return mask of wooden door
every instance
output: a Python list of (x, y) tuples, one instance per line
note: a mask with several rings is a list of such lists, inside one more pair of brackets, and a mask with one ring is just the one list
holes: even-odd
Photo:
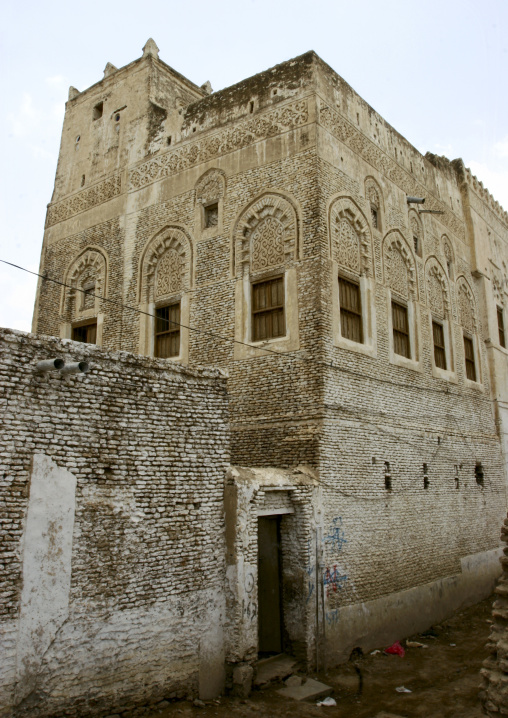
[(277, 515), (272, 517), (259, 517), (258, 522), (258, 614), (259, 654), (276, 654), (282, 652), (282, 609), (280, 537), (280, 519)]

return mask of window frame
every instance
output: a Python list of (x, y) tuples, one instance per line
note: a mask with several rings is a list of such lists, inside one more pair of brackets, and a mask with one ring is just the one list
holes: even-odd
[[(410, 327), (408, 305), (396, 299), (391, 298), (391, 305), (392, 327), (393, 350), (394, 354), (405, 359), (411, 359), (412, 355), (412, 348)], [(405, 317), (406, 323), (406, 331), (396, 327), (395, 324), (395, 315), (394, 308), (396, 307), (404, 312), (399, 312), (400, 315)], [(407, 338), (407, 353), (402, 353), (396, 350), (396, 343), (397, 335), (401, 335)]]
[[(346, 340), (360, 345), (364, 344), (364, 320), (362, 308), (362, 295), (360, 281), (351, 278), (339, 273), (338, 278), (339, 311), (340, 333), (341, 337)], [(341, 292), (341, 287), (345, 290), (347, 286), (351, 287), (355, 287), (357, 294), (357, 307), (347, 305), (347, 303), (342, 301), (345, 296), (345, 292)], [(359, 339), (353, 337), (348, 335), (348, 331), (343, 331), (347, 320), (352, 320), (354, 325), (356, 320), (359, 329), (358, 333)]]
[[(270, 340), (279, 339), (286, 336), (286, 327), (285, 288), (284, 273), (280, 275), (251, 281), (251, 340), (253, 343), (270, 341)], [(265, 286), (275, 285), (276, 282), (281, 291), (276, 292), (282, 296), (282, 300), (278, 303), (256, 308), (256, 289)], [(279, 333), (271, 333), (266, 336), (258, 336), (258, 322), (256, 321), (258, 317), (265, 317), (269, 318), (271, 327), (273, 328), (273, 318), (278, 315), (282, 310), (282, 331)], [(278, 318), (277, 325), (280, 321)]]
[[(182, 320), (181, 315), (181, 300), (159, 303), (154, 309), (153, 354), (154, 358), (167, 359), (179, 359), (181, 355), (182, 342), (181, 329)], [(157, 331), (157, 322), (162, 318), (158, 316), (158, 312), (166, 309), (170, 310), (176, 307), (178, 308), (178, 327), (173, 326), (174, 319), (167, 319), (171, 323), (165, 331)], [(158, 353), (159, 339), (168, 338), (171, 342), (176, 335), (178, 335), (178, 352), (173, 354), (163, 355)]]
[[(220, 203), (219, 199), (218, 199), (202, 205), (203, 209), (202, 218), (202, 226), (203, 230), (215, 230), (219, 227), (220, 219)], [(208, 214), (212, 208), (216, 208), (217, 214), (217, 222), (214, 224), (207, 224)]]
[[(377, 341), (374, 278), (363, 274), (359, 275), (339, 266), (336, 261), (332, 259), (330, 276), (332, 301), (332, 326), (333, 346), (343, 349), (372, 357), (377, 357)], [(362, 320), (362, 332), (363, 342), (359, 343), (342, 335), (339, 290), (339, 276), (348, 281), (359, 284)]]
[[(445, 328), (443, 322), (437, 320), (431, 317), (433, 352), (434, 367), (443, 371), (448, 371), (448, 362), (445, 332)], [(438, 328), (440, 335), (441, 343), (436, 343), (436, 331)], [(439, 356), (442, 360), (442, 365), (437, 361)]]
[[(423, 372), (423, 369), (420, 357), (420, 321), (419, 304), (411, 297), (407, 299), (387, 288), (387, 315), (389, 351), (389, 359), (391, 363), (403, 367), (408, 368), (414, 371)], [(393, 317), (392, 303), (405, 307), (407, 310), (407, 315), (409, 334), (409, 348), (410, 356), (408, 357), (395, 352)]]
[[(98, 331), (98, 322), (97, 318), (93, 318), (78, 322), (73, 322), (71, 325), (71, 337), (72, 341), (89, 344), (97, 345), (99, 332)], [(75, 333), (81, 330), (86, 330), (93, 327), (94, 329), (94, 341), (88, 341), (88, 330), (87, 333), (87, 339), (80, 339), (76, 338)]]
[(500, 347), (506, 350), (506, 342), (504, 320), (504, 311), (502, 306), (496, 305), (497, 313), (498, 338), (498, 342)]
[[(464, 367), (464, 374), (466, 381), (476, 384), (479, 384), (479, 375), (474, 336), (466, 332), (463, 332)], [(474, 378), (470, 378), (468, 375), (468, 367), (472, 365), (474, 374)], [(469, 344), (471, 348), (471, 356), (468, 358), (466, 348)]]

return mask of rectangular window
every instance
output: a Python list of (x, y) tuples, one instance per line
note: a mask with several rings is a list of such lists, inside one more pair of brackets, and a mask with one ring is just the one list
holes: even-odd
[(362, 319), (361, 306), (361, 296), (359, 284), (339, 277), (339, 296), (341, 333), (342, 337), (358, 343), (363, 343)]
[(72, 327), (72, 340), (85, 343), (96, 344), (97, 332), (97, 324), (98, 323), (94, 322), (83, 325)]
[(178, 356), (180, 352), (180, 302), (155, 309), (155, 334), (154, 357), (165, 358)]
[(464, 345), (465, 359), (466, 375), (467, 379), (472, 381), (476, 381), (476, 373), (474, 353), (474, 347), (472, 339), (464, 335)]
[(91, 309), (95, 308), (95, 283), (91, 283), (83, 287), (82, 300), (82, 310)]
[(503, 310), (501, 307), (497, 307), (497, 317), (499, 333), (499, 343), (501, 347), (506, 348), (505, 340), (504, 323)]
[(270, 280), (257, 283), (252, 285), (252, 319), (253, 331), (252, 333), (253, 341), (268, 339), (285, 335), (284, 306), (284, 285), (283, 276)]
[(393, 342), (394, 353), (410, 359), (410, 340), (409, 333), (408, 310), (406, 306), (393, 302), (392, 303)]
[(444, 331), (443, 327), (440, 323), (433, 321), (432, 323), (434, 350), (434, 356), (435, 366), (446, 371), (447, 368), (446, 361), (446, 356), (444, 336)]
[(214, 203), (204, 208), (204, 224), (205, 228), (214, 227), (218, 225), (218, 213), (219, 215), (218, 203)]

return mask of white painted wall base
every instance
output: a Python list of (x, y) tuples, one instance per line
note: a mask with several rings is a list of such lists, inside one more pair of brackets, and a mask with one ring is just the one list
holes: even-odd
[(373, 649), (391, 645), (394, 641), (410, 636), (446, 619), (455, 611), (473, 605), (487, 597), (493, 592), (496, 582), (501, 573), (500, 559), (502, 548), (471, 555), (461, 560), (462, 573), (368, 602), (352, 605), (339, 609), (337, 624), (332, 627), (327, 626), (325, 642), (328, 666), (347, 661), (353, 648), (360, 647), (364, 653)]

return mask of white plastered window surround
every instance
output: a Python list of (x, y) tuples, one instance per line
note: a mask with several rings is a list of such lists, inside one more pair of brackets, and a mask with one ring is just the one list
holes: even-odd
[[(354, 199), (348, 196), (339, 196), (331, 199), (328, 213), (329, 235), (329, 249), (331, 260), (331, 278), (332, 318), (333, 345), (337, 347), (373, 357), (377, 356), (377, 343), (375, 301), (375, 282), (373, 270), (373, 252), (371, 231), (369, 221)], [(347, 281), (351, 281), (359, 286), (360, 294), (362, 330), (362, 342), (356, 342), (344, 336), (341, 330), (341, 323), (339, 277)]]
[[(411, 298), (407, 299), (394, 293), (388, 287), (387, 295), (388, 329), (389, 351), (389, 356), (390, 362), (396, 365), (417, 371), (422, 372), (421, 360), (419, 360), (420, 352), (420, 339), (418, 329), (420, 322), (420, 318), (419, 305)], [(393, 325), (392, 302), (407, 308), (409, 336), (409, 347), (410, 357), (406, 357), (399, 354), (394, 351), (394, 336)]]
[(180, 303), (180, 337), (179, 354), (164, 360), (188, 365), (189, 355), (189, 340), (190, 302), (193, 268), (193, 257), (192, 244), (188, 234), (182, 227), (168, 226), (159, 232), (148, 244), (141, 258), (138, 276), (140, 319), (139, 354), (153, 357), (155, 344), (155, 310), (176, 303)]
[[(373, 357), (377, 357), (377, 344), (376, 321), (373, 280), (365, 275), (357, 277), (340, 268), (336, 261), (332, 261), (331, 279), (332, 287), (332, 302), (333, 340), (334, 346)], [(342, 336), (341, 326), (339, 290), (339, 277), (358, 283), (360, 290), (361, 311), (363, 342), (357, 342)]]
[[(73, 328), (86, 325), (95, 322), (97, 326), (96, 333), (96, 345), (103, 346), (103, 336), (104, 314), (101, 310), (101, 297), (107, 297), (108, 289), (108, 259), (103, 249), (95, 246), (89, 246), (76, 257), (66, 271), (62, 288), (60, 314), (61, 318), (59, 329), (61, 338), (71, 339), (73, 334)], [(85, 297), (85, 291), (90, 290), (94, 297)]]
[[(235, 292), (235, 334), (234, 359), (265, 356), (264, 347), (275, 352), (298, 351), (299, 345), (298, 278), (295, 261), (299, 256), (298, 216), (293, 202), (278, 192), (266, 192), (251, 203), (241, 214), (235, 225), (233, 236), (233, 270), (236, 277)], [(284, 288), (284, 335), (258, 341), (253, 341), (253, 285), (282, 276)]]
[[(455, 370), (455, 365), (453, 348), (452, 329), (451, 324), (448, 318), (442, 318), (434, 315), (429, 310), (428, 314), (429, 320), (429, 330), (430, 334), (432, 371), (433, 376), (454, 383), (458, 382)], [(448, 369), (443, 369), (435, 365), (434, 343), (433, 336), (433, 321), (442, 326), (445, 346), (446, 365)]]
[[(463, 357), (464, 377), (465, 385), (476, 390), (483, 390), (482, 374), (481, 369), (479, 349), (477, 335), (466, 330), (462, 330)], [(475, 367), (476, 380), (468, 379), (466, 373), (466, 362), (464, 342), (464, 338), (468, 338), (472, 341), (473, 347)]]
[[(447, 276), (444, 268), (435, 257), (431, 257), (427, 260), (425, 270), (429, 328), (432, 373), (434, 377), (457, 383), (457, 378), (455, 368), (455, 357), (453, 349), (453, 339), (452, 324), (450, 320), (451, 315), (450, 294)], [(434, 321), (442, 327), (443, 333), (446, 369), (436, 366), (435, 359), (434, 336), (433, 325)]]

